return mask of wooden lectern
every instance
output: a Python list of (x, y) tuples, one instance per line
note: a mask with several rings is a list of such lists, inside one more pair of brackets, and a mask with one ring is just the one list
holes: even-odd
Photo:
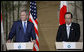
[(17, 42), (13, 43), (6, 43), (6, 46), (8, 51), (13, 50), (21, 50), (22, 51), (23, 50), (28, 51), (32, 51), (33, 49), (33, 42)]
[(79, 50), (82, 50), (83, 48), (83, 42), (55, 42), (56, 47), (56, 51), (68, 51), (77, 50), (75, 51)]

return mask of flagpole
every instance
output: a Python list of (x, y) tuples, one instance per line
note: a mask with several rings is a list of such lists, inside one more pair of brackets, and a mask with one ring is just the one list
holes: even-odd
[(4, 32), (3, 27), (2, 16), (2, 12), (1, 15), (1, 41), (2, 47), (2, 51), (6, 51), (6, 43), (5, 45), (6, 41), (4, 39)]

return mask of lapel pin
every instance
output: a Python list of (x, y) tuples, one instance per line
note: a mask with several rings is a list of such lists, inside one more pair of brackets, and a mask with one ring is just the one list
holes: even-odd
[(73, 30), (72, 28), (71, 30)]

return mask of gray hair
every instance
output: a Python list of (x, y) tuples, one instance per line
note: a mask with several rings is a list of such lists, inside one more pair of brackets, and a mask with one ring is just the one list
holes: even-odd
[(19, 13), (23, 12), (27, 13), (25, 14), (28, 15), (28, 11), (27, 10), (23, 10)]

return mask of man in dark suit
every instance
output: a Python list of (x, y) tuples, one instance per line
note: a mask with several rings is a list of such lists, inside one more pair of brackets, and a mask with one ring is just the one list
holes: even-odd
[(57, 33), (56, 41), (59, 42), (65, 41), (66, 42), (77, 42), (79, 40), (80, 36), (80, 25), (76, 23), (73, 23), (72, 21), (72, 17), (73, 17), (71, 13), (70, 12), (66, 12), (65, 15), (65, 20), (66, 24), (60, 25)]
[(25, 10), (23, 10), (22, 12), (21, 10), (20, 16), (20, 20), (14, 22), (10, 32), (9, 34), (8, 41), (6, 42), (11, 42), (12, 39), (15, 35), (15, 42), (28, 42), (32, 40), (33, 43), (35, 43), (36, 35), (35, 36), (34, 24), (28, 21), (27, 20), (27, 14)]

